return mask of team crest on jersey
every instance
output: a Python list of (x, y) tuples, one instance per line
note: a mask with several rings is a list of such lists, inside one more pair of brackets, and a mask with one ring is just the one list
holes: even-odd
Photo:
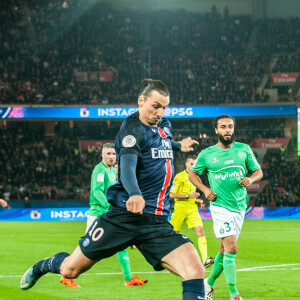
[(216, 157), (211, 161), (214, 163), (220, 162), (219, 161)]
[(89, 238), (86, 238), (83, 242), (83, 246), (86, 247), (90, 244), (90, 242)]
[(134, 136), (130, 135), (128, 135), (124, 137), (122, 141), (122, 145), (125, 147), (132, 147), (136, 144), (136, 140)]
[(164, 126), (163, 131), (168, 135), (170, 135), (170, 131), (169, 128), (165, 127)]

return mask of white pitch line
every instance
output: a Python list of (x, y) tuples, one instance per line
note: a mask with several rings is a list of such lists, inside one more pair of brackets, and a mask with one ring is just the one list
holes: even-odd
[(247, 268), (236, 270), (239, 271), (259, 271), (261, 269), (267, 269), (277, 267), (280, 271), (282, 268), (280, 267), (295, 266), (300, 266), (300, 263), (296, 263), (298, 264), (288, 264), (276, 265), (266, 266), (262, 266)]
[[(273, 270), (280, 271), (280, 270), (287, 271), (291, 271), (300, 270), (300, 268), (284, 268), (282, 267), (296, 266), (300, 266), (300, 262), (296, 264), (288, 264), (276, 265), (262, 266), (250, 268), (238, 269), (237, 272), (243, 272), (264, 271), (275, 271)], [(97, 276), (116, 275), (123, 275), (123, 273), (121, 272), (116, 272), (112, 273), (84, 273), (79, 276)], [(133, 274), (171, 274), (167, 271), (163, 271), (159, 272), (155, 271), (150, 271), (146, 272), (133, 272)], [(21, 277), (24, 275), (0, 275), (0, 278), (16, 278)], [(53, 274), (49, 273), (44, 276), (60, 276), (60, 274)], [(206, 271), (206, 273), (210, 273), (210, 271)]]

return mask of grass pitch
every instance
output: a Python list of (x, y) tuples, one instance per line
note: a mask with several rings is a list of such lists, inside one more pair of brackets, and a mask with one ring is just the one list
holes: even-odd
[[(149, 282), (144, 286), (125, 287), (121, 270), (116, 255), (98, 263), (90, 270), (76, 279), (76, 283), (81, 285), (81, 289), (71, 289), (61, 285), (59, 281), (60, 275), (50, 274), (42, 277), (32, 289), (26, 291), (20, 290), (19, 285), (22, 274), (33, 264), (41, 258), (48, 257), (62, 251), (71, 252), (76, 248), (78, 240), (85, 230), (85, 222), (0, 222), (0, 300), (15, 299), (72, 299), (147, 300), (182, 300), (181, 280), (168, 272), (154, 272), (152, 268), (145, 260), (137, 249), (128, 249), (130, 258), (132, 273), (143, 278), (148, 278)], [(237, 268), (237, 286), (244, 299), (300, 299), (300, 220), (246, 220), (243, 227), (238, 243)], [(212, 221), (204, 221), (208, 245), (208, 252), (209, 256), (215, 256), (218, 250), (219, 242), (214, 236), (212, 228)], [(223, 273), (215, 284), (214, 299), (229, 299), (229, 293)], [(197, 240), (194, 232), (184, 227), (182, 233), (190, 237), (197, 247)], [(212, 267), (207, 270), (207, 277)]]

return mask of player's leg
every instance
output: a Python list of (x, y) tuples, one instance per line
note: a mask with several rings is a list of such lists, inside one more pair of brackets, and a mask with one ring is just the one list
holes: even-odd
[(190, 241), (186, 236), (176, 233), (173, 229), (172, 225), (168, 222), (167, 218), (163, 218), (159, 216), (148, 216), (143, 215), (143, 222), (144, 226), (139, 227), (136, 237), (136, 245), (149, 263), (158, 271), (166, 268), (171, 272), (179, 276), (183, 279), (183, 299), (204, 299), (204, 288), (203, 281), (205, 270), (202, 264), (198, 253)]
[(236, 287), (236, 262), (235, 262), (237, 250), (237, 240), (240, 233), (244, 221), (245, 211), (238, 213), (232, 213), (231, 220), (227, 226), (232, 227), (236, 234), (223, 238), (222, 241), (224, 252), (224, 258), (223, 263), (224, 271), (227, 283), (229, 288), (230, 294), (231, 299), (235, 299), (235, 297), (240, 296), (238, 291)]
[(52, 257), (41, 260), (34, 265), (26, 271), (21, 280), (20, 287), (23, 289), (28, 289), (32, 287), (37, 281), (40, 277), (48, 273), (48, 272), (60, 274), (66, 278), (71, 279), (78, 277), (81, 273), (87, 270), (92, 267), (95, 262), (86, 257), (82, 252), (79, 245), (71, 255), (65, 252), (58, 253)]
[(227, 283), (230, 293), (230, 298), (233, 299), (236, 295), (240, 294), (239, 293), (236, 287), (236, 265), (235, 261), (237, 250), (236, 240), (236, 236), (234, 235), (232, 236), (228, 236), (222, 239), (223, 247), (224, 248), (223, 265), (225, 275)]
[(117, 253), (118, 260), (121, 266), (123, 273), (125, 282), (126, 281), (130, 281), (132, 277), (131, 271), (129, 258), (127, 249), (124, 250)]
[(183, 223), (186, 218), (186, 209), (182, 208), (180, 205), (176, 204), (175, 205), (175, 206), (173, 214), (172, 214), (170, 222), (174, 228), (174, 232), (175, 230), (178, 234), (180, 231)]
[(161, 266), (165, 268), (174, 274), (181, 277), (183, 281), (182, 283), (183, 289), (183, 300), (188, 299), (205, 299), (203, 277), (204, 279), (205, 270), (202, 264), (199, 256), (194, 246), (190, 243), (185, 243), (168, 254), (162, 258), (161, 262)]
[(137, 276), (132, 276), (131, 271), (130, 262), (127, 249), (124, 250), (117, 253), (117, 256), (123, 272), (125, 284), (125, 286), (132, 286), (139, 285), (143, 285), (148, 282), (148, 279), (142, 279)]
[(242, 227), (245, 212), (237, 213), (228, 211), (225, 208), (213, 206), (210, 207), (214, 226), (214, 230), (216, 237), (221, 240), (220, 245), (220, 250), (217, 255), (215, 261), (213, 269), (205, 283), (206, 289), (211, 288), (211, 292), (213, 292), (213, 287), (217, 278), (219, 277), (224, 270), (225, 275), (230, 292), (231, 299), (235, 296), (239, 294), (236, 288), (236, 272), (235, 259), (237, 248), (236, 241), (238, 237)]
[(78, 277), (82, 273), (89, 269), (94, 263), (104, 258), (109, 257), (126, 248), (133, 243), (133, 235), (131, 230), (124, 226), (120, 227), (124, 217), (126, 220), (126, 212), (123, 208), (120, 212), (118, 209), (111, 208), (109, 212), (103, 215), (95, 221), (86, 234), (79, 242), (79, 247), (76, 248), (72, 255), (64, 252), (59, 253), (52, 257), (40, 261), (30, 268), (24, 275), (21, 280), (20, 287), (23, 289), (28, 289), (32, 287), (40, 277), (49, 272), (61, 274), (65, 277), (72, 279)]
[[(65, 285), (70, 288), (80, 288), (80, 286), (75, 283), (74, 279), (72, 279), (66, 278), (62, 276), (60, 280), (60, 282), (64, 285)], [(97, 218), (97, 216), (92, 216), (88, 215), (86, 228), (85, 233), (86, 233), (92, 224)]]
[(212, 287), (213, 287), (217, 278), (222, 274), (223, 270), (223, 264), (224, 250), (222, 241), (220, 241), (220, 250), (217, 254), (215, 258), (214, 265), (212, 270), (208, 278), (207, 283)]
[(201, 218), (197, 207), (190, 209), (187, 216), (186, 221), (188, 228), (193, 228), (198, 238), (198, 247), (201, 254), (202, 260), (203, 263), (206, 268), (210, 266), (214, 262), (214, 258), (212, 257), (208, 257), (207, 252), (207, 243), (204, 230), (203, 227), (203, 223)]

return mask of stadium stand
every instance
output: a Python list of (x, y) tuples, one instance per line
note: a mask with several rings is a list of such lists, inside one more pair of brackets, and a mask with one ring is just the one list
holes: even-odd
[[(298, 28), (300, 22), (298, 18), (286, 20), (274, 19), (263, 21), (255, 21), (248, 16), (221, 16), (217, 12), (204, 14), (188, 12), (183, 10), (146, 12), (114, 9), (107, 4), (96, 3), (93, 7), (88, 7), (88, 2), (77, 0), (65, 2), (54, 0), (46, 5), (39, 1), (31, 1), (27, 4), (4, 1), (0, 3), (0, 15), (5, 21), (0, 29), (0, 49), (2, 56), (0, 67), (0, 104), (54, 104), (64, 105), (87, 104), (97, 105), (118, 104), (134, 104), (138, 93), (138, 84), (145, 75), (145, 48), (151, 49), (151, 76), (162, 79), (169, 87), (172, 93), (172, 104), (202, 105), (244, 103), (260, 103), (268, 101), (268, 97), (264, 97), (257, 93), (257, 89), (264, 74), (268, 68), (273, 52), (297, 51), (300, 39), (294, 38), (300, 33), (294, 32), (293, 28)], [(146, 17), (150, 26), (152, 34), (145, 34), (142, 24)], [(252, 51), (250, 46), (254, 37), (256, 47)], [(292, 69), (297, 65), (291, 62)], [(295, 56), (299, 64), (299, 56)], [(278, 61), (278, 69), (282, 60)], [(289, 67), (284, 68), (290, 71)]]

